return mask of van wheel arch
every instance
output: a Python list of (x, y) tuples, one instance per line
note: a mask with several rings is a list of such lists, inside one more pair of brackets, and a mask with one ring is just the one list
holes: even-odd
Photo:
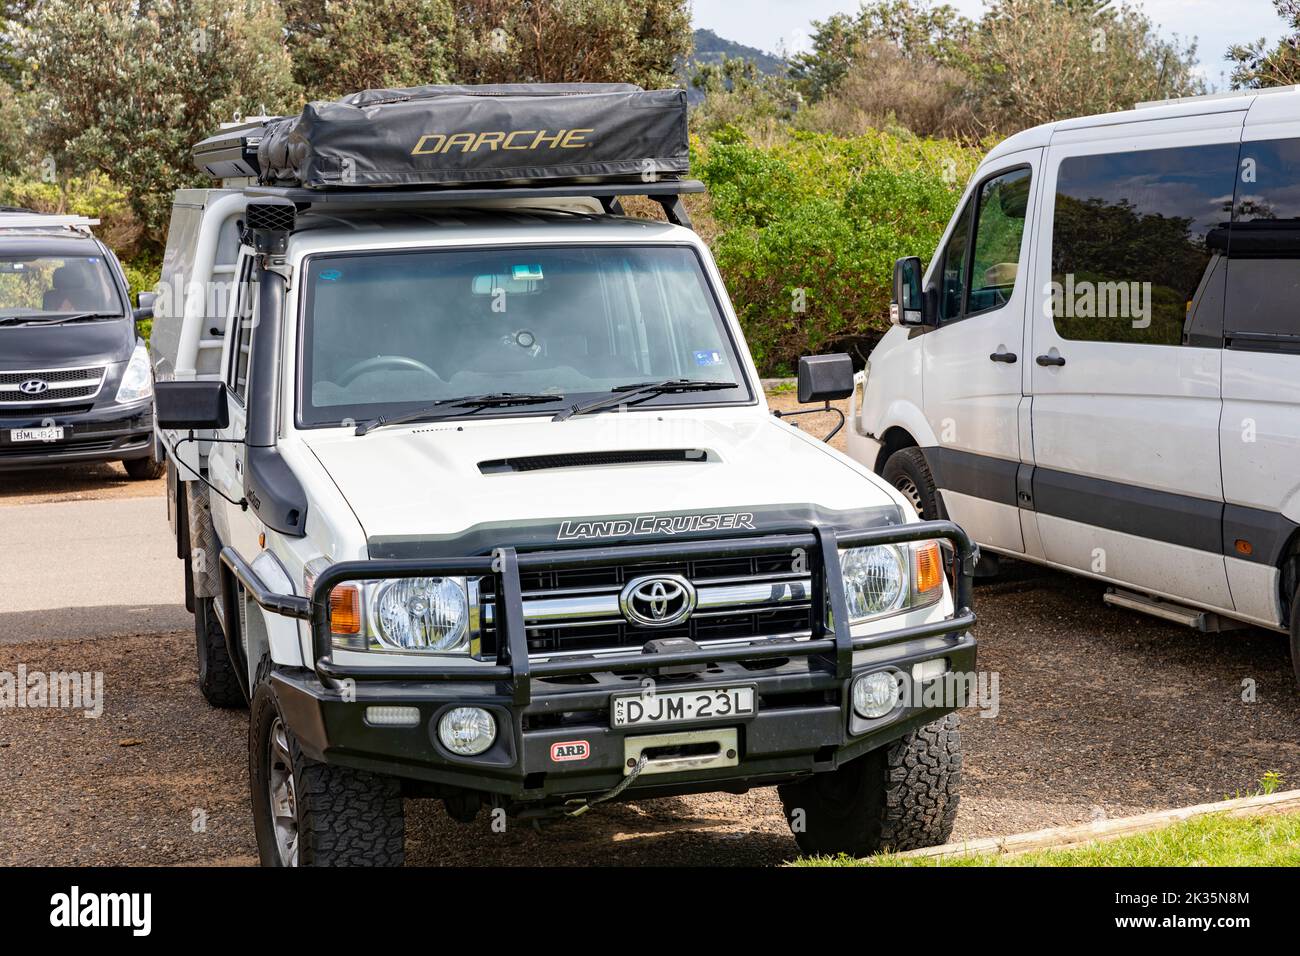
[(873, 468), (876, 474), (883, 475), (884, 468), (890, 457), (897, 452), (906, 448), (919, 447), (919, 443), (915, 439), (906, 429), (900, 426), (892, 426), (886, 430), (880, 439), (881, 447)]

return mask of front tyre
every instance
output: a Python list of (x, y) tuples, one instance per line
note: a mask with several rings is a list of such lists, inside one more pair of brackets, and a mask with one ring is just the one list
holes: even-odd
[(952, 713), (829, 773), (821, 773), (803, 781), (778, 787), (786, 816), (801, 852), (807, 855), (836, 855), (865, 856), (880, 852), (897, 852), (943, 844), (951, 835), (958, 810), (961, 769), (961, 749), (958, 714)]
[(889, 457), (881, 472), (881, 476), (903, 494), (923, 520), (936, 520), (946, 518), (933, 476), (923, 453), (920, 448), (912, 447), (899, 450)]
[(130, 460), (122, 462), (128, 476), (133, 480), (153, 480), (163, 477), (167, 468), (166, 460), (161, 452), (157, 438), (152, 441), (152, 452), (148, 457)]
[(250, 719), (250, 784), (254, 823), (260, 859), (263, 866), (401, 866), (404, 859), (404, 812), (399, 782), (395, 778), (324, 764), (306, 757), (284, 721), (269, 680), (262, 680), (253, 697)]

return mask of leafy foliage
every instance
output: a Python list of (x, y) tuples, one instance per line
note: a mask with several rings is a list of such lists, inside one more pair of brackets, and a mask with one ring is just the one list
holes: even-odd
[(698, 150), (696, 167), (712, 192), (712, 213), (721, 229), (713, 248), (757, 364), (767, 373), (788, 373), (802, 354), (828, 350), (849, 339), (878, 337), (887, 327), (893, 261), (899, 257), (933, 250), (979, 157), (977, 152), (950, 142), (918, 139), (877, 131), (847, 140), (801, 132), (784, 144), (760, 149), (734, 130)]
[(22, 48), (37, 80), (42, 109), (31, 121), (36, 141), (52, 160), (60, 177), (98, 171), (123, 186), (149, 240), (162, 241), (174, 188), (203, 182), (190, 165), (189, 150), (196, 140), (236, 114), (285, 109), (299, 100), (281, 35), (282, 25), (278, 4), (257, 0), (232, 5), (218, 0), (104, 0), (92, 6), (75, 0), (45, 0), (29, 18)]
[(1231, 80), (1234, 89), (1245, 89), (1292, 85), (1300, 82), (1300, 0), (1273, 0), (1278, 14), (1286, 23), (1291, 33), (1271, 49), (1263, 39), (1246, 44), (1235, 45), (1228, 50), (1225, 58), (1234, 64)]
[(650, 88), (674, 86), (676, 62), (691, 52), (690, 14), (688, 0), (455, 0), (456, 27), (452, 71), (458, 83), (557, 82), (631, 82)]
[(343, 4), (332, 0), (283, 0), (287, 45), (293, 60), (294, 77), (309, 99), (330, 99), (369, 88), (397, 87), (446, 82), (449, 47), (455, 27), (451, 0), (352, 0)]

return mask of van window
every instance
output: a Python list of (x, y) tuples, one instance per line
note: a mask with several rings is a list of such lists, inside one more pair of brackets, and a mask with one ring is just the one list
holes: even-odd
[(1000, 307), (1009, 301), (1016, 282), (1029, 199), (1030, 169), (1023, 168), (1000, 175), (984, 183), (979, 192), (979, 202), (969, 295), (966, 311), (967, 316)]
[(1217, 347), (1221, 344), (1223, 296), (1215, 284), (1223, 282), (1227, 271), (1216, 267), (1226, 251), (1227, 199), (1232, 194), (1238, 148), (1234, 143), (1074, 157), (1063, 160), (1058, 173), (1052, 243), (1051, 307), (1057, 332), (1065, 339), (1106, 342)]
[(1230, 349), (1300, 352), (1300, 139), (1242, 143), (1238, 168), (1229, 254), (1225, 319), (1225, 341)]
[(940, 291), (939, 316), (942, 322), (957, 321), (961, 316), (968, 260), (967, 255), (973, 199), (964, 208), (954, 228), (943, 254), (943, 264), (940, 273), (941, 287)]

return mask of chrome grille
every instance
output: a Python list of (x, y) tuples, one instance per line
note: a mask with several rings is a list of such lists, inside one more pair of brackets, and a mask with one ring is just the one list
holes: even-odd
[[(106, 366), (89, 366), (87, 367), (20, 371), (0, 371), (0, 407), (22, 406), (26, 407), (75, 402), (85, 402), (95, 398), (102, 387), (106, 373)], [(22, 385), (31, 382), (43, 382), (46, 387), (43, 391), (36, 392), (24, 391)]]
[[(762, 637), (807, 637), (812, 629), (812, 575), (805, 569), (796, 567), (796, 557), (787, 551), (768, 555), (635, 564), (579, 570), (524, 572), (521, 576), (524, 620), (530, 652), (536, 655), (597, 652), (641, 646), (655, 638), (688, 637), (702, 644)], [(619, 596), (625, 585), (634, 579), (657, 574), (683, 576), (694, 586), (697, 597), (695, 609), (683, 623), (667, 627), (646, 627), (629, 623), (620, 609)], [(489, 579), (483, 579), (480, 613), (483, 652), (496, 652), (495, 599)]]

